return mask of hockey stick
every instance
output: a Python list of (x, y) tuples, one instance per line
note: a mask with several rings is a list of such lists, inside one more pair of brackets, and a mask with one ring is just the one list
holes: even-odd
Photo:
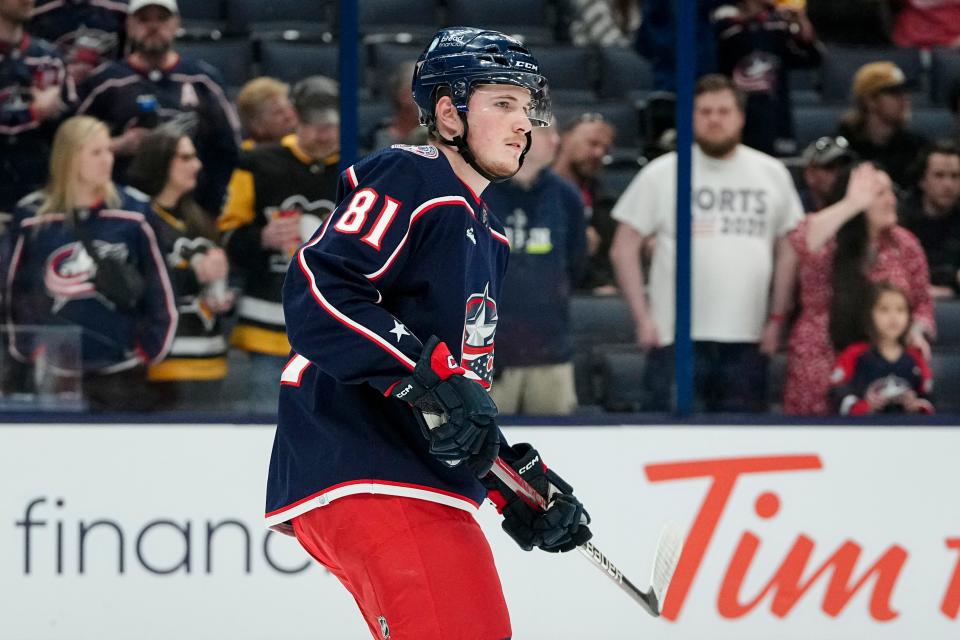
[[(577, 548), (579, 552), (653, 616), (659, 617), (661, 604), (679, 560), (682, 547), (682, 534), (674, 527), (664, 527), (657, 544), (650, 586), (645, 592), (624, 576), (620, 569), (601, 552), (590, 540)], [(490, 471), (512, 491), (533, 508), (544, 511), (549, 507), (547, 500), (528, 483), (507, 463), (498, 457)]]

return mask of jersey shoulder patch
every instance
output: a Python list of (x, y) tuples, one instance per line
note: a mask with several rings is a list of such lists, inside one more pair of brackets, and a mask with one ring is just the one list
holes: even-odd
[(439, 151), (434, 145), (417, 145), (395, 144), (390, 148), (403, 150), (428, 159), (437, 159), (439, 156)]

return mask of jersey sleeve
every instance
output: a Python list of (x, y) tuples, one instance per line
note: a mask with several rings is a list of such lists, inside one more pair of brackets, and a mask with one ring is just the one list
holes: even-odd
[(294, 351), (342, 383), (369, 383), (384, 394), (398, 379), (412, 372), (422, 350), (422, 342), (382, 305), (383, 296), (416, 253), (415, 249), (437, 208), (447, 208), (468, 206), (461, 198), (425, 198), (426, 185), (412, 160), (395, 154), (386, 154), (345, 170), (341, 180), (339, 204), (313, 238), (298, 251), (288, 271), (283, 290), (283, 302), (289, 340)]
[(870, 405), (861, 395), (862, 391), (857, 389), (855, 383), (856, 370), (860, 357), (869, 349), (869, 345), (865, 343), (855, 343), (846, 348), (837, 358), (830, 380), (829, 397), (830, 404), (839, 415), (865, 415), (871, 413)]
[(141, 258), (141, 266), (146, 286), (140, 311), (143, 316), (143, 320), (137, 340), (141, 357), (149, 364), (155, 364), (165, 357), (172, 343), (178, 320), (178, 314), (172, 287), (164, 260), (154, 233), (148, 222), (145, 220), (139, 224), (140, 235), (138, 248)]

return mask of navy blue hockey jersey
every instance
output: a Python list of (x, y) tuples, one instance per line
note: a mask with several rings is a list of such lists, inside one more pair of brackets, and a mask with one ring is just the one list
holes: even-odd
[(342, 496), (359, 493), (377, 493), (416, 497), (466, 509), (477, 508), (487, 492), (466, 467), (448, 468), (431, 456), (411, 406), (384, 395), (399, 379), (411, 373), (422, 350), (422, 342), (434, 334), (446, 343), (473, 379), (488, 387), (492, 378), (498, 295), (510, 248), (502, 227), (475, 193), (456, 176), (445, 157), (433, 146), (398, 146), (380, 152), (349, 168), (340, 177), (337, 208), (319, 232), (296, 253), (282, 291), (287, 330), (293, 354), (281, 377), (278, 426), (270, 466), (266, 505), (267, 525), (281, 528), (291, 518)]
[(105, 0), (37, 0), (29, 22), (26, 27), (31, 34), (55, 44), (63, 57), (69, 61), (80, 59), (95, 67), (104, 61), (118, 58), (128, 9), (127, 1)]
[[(227, 184), (239, 153), (239, 120), (223, 89), (219, 73), (210, 65), (200, 60), (179, 57), (172, 65), (162, 70), (141, 68), (128, 59), (100, 66), (79, 88), (78, 114), (92, 115), (107, 123), (114, 137), (133, 126), (151, 127), (167, 121), (180, 120), (191, 126), (191, 136), (204, 167), (195, 195), (197, 202), (207, 210), (216, 212), (221, 209)], [(117, 157), (114, 174), (117, 182), (124, 182), (129, 158)], [(157, 111), (145, 113), (144, 104), (152, 104), (154, 99)]]
[(40, 201), (39, 193), (25, 199), (18, 208), (13, 252), (8, 279), (8, 298), (7, 321), (12, 355), (23, 361), (31, 360), (44, 346), (34, 342), (33, 334), (17, 332), (19, 325), (76, 326), (81, 327), (82, 371), (110, 373), (161, 360), (169, 349), (174, 336), (178, 317), (170, 281), (155, 236), (144, 215), (147, 203), (121, 191), (121, 205), (115, 209), (98, 207), (86, 211), (83, 222), (99, 257), (111, 257), (134, 265), (144, 278), (145, 292), (137, 308), (129, 312), (119, 311), (92, 284), (98, 268), (75, 232), (71, 218), (61, 213), (36, 214)]

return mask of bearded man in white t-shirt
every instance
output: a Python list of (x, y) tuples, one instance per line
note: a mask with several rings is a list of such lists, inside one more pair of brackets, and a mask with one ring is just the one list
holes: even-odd
[[(695, 88), (692, 170), (692, 334), (694, 344), (697, 409), (728, 412), (765, 411), (767, 406), (767, 356), (777, 350), (781, 325), (791, 301), (795, 270), (788, 251), (782, 251), (788, 233), (803, 216), (802, 206), (789, 173), (779, 160), (740, 144), (744, 121), (743, 100), (726, 76), (710, 75), (702, 77)], [(676, 214), (676, 152), (652, 160), (632, 181), (611, 213), (619, 223), (611, 249), (611, 258), (620, 288), (632, 312), (638, 345), (648, 352), (644, 383), (647, 410), (667, 411), (671, 406), (675, 304)], [(641, 250), (653, 238), (654, 249), (647, 286), (641, 264)]]

